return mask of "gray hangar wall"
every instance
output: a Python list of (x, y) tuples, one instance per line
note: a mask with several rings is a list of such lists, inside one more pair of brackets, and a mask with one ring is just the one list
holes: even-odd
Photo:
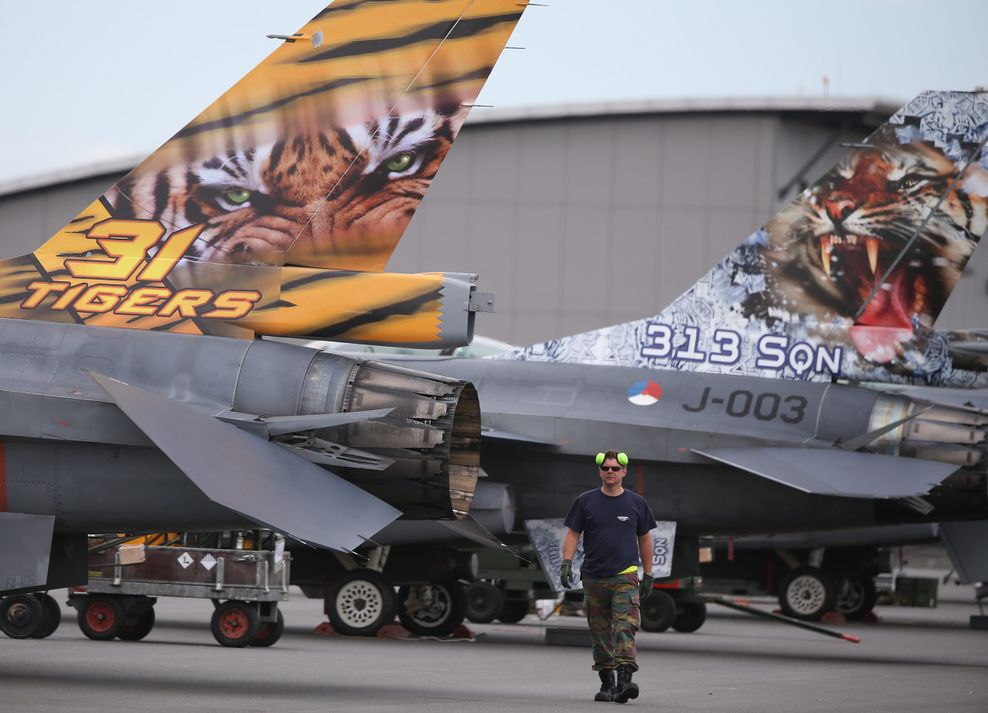
[[(801, 100), (746, 107), (704, 106), (576, 107), (508, 112), (475, 110), (393, 257), (388, 269), (407, 272), (446, 270), (480, 272), (482, 289), (497, 292), (496, 313), (480, 315), (478, 332), (519, 345), (655, 314), (843, 155), (842, 142), (861, 140), (897, 107), (873, 100), (849, 103)], [(8, 258), (34, 249), (130, 167), (126, 163), (0, 185), (0, 256)], [(951, 328), (986, 327), (988, 247), (977, 252), (937, 325)]]

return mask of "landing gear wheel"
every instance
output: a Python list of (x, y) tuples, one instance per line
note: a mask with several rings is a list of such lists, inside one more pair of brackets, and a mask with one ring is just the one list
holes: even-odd
[(259, 624), (259, 617), (256, 604), (233, 600), (225, 602), (214, 609), (211, 619), (211, 631), (217, 642), (226, 647), (242, 648), (251, 644), (257, 635)]
[(155, 622), (155, 615), (153, 607), (139, 614), (128, 616), (124, 625), (118, 635), (119, 639), (125, 641), (139, 641), (146, 637), (152, 630)]
[(466, 589), (466, 616), (472, 623), (490, 623), (498, 616), (504, 600), (500, 589), (485, 581), (478, 581), (470, 584)]
[(347, 572), (330, 586), (326, 600), (327, 613), (334, 628), (342, 634), (358, 636), (373, 636), (384, 625), (393, 620), (395, 607), (394, 590), (385, 577), (374, 570), (359, 568)]
[(497, 617), (498, 621), (508, 624), (518, 623), (527, 615), (529, 607), (529, 601), (526, 599), (505, 599), (499, 612)]
[(447, 636), (461, 624), (464, 618), (466, 609), (466, 596), (463, 586), (458, 582), (452, 581), (439, 584), (404, 586), (399, 589), (399, 602), (398, 617), (404, 627), (414, 634), (426, 636)]
[(805, 621), (817, 621), (827, 612), (833, 610), (835, 598), (835, 587), (831, 578), (816, 567), (800, 567), (792, 570), (781, 583), (779, 594), (779, 600), (782, 611), (788, 616)]
[(834, 610), (842, 614), (849, 620), (860, 620), (872, 611), (877, 601), (877, 591), (873, 579), (867, 577), (843, 579), (838, 583), (835, 599)]
[(44, 604), (33, 594), (20, 594), (4, 597), (0, 603), (0, 628), (8, 637), (16, 639), (23, 639), (31, 637), (37, 632), (41, 631), (46, 625), (46, 613)]
[(677, 614), (675, 601), (667, 592), (657, 589), (641, 604), (641, 623), (643, 631), (652, 632), (664, 632), (672, 626)]
[(281, 637), (283, 633), (285, 624), (283, 613), (279, 609), (275, 622), (260, 622), (258, 632), (255, 638), (250, 645), (254, 647), (269, 647), (275, 644)]
[(124, 627), (125, 619), (123, 608), (115, 597), (87, 596), (78, 609), (77, 621), (80, 629), (88, 638), (99, 641), (108, 641), (117, 637)]
[(683, 633), (691, 633), (697, 631), (705, 622), (707, 611), (705, 602), (682, 602), (677, 605), (678, 610), (671, 625), (674, 630)]

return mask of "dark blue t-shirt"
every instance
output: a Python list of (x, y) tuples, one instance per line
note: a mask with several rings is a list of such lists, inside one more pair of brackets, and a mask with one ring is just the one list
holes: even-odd
[(564, 521), (565, 526), (583, 535), (584, 560), (581, 570), (582, 575), (593, 577), (607, 577), (615, 575), (640, 562), (638, 538), (656, 527), (654, 515), (643, 497), (627, 489), (619, 496), (608, 496), (599, 488), (581, 494), (571, 507)]

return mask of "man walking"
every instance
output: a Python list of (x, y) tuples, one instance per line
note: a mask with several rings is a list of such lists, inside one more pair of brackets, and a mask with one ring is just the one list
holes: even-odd
[[(636, 661), (635, 636), (640, 624), (640, 599), (646, 598), (652, 591), (652, 539), (650, 531), (657, 525), (654, 516), (643, 496), (623, 488), (622, 482), (627, 474), (627, 454), (609, 450), (596, 456), (602, 487), (580, 494), (570, 509), (564, 523), (568, 529), (563, 542), (563, 560), (560, 573), (562, 585), (567, 588), (573, 584), (572, 562), (581, 532), (583, 536), (584, 559), (581, 572), (585, 597), (585, 605), (593, 646), (594, 670), (598, 671), (601, 687), (593, 700), (623, 702), (638, 697), (639, 691), (631, 676), (638, 668)], [(642, 581), (637, 581), (639, 561), (644, 571)]]

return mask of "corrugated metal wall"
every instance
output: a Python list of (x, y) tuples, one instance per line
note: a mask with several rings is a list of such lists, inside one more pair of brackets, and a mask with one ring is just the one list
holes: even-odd
[[(769, 113), (616, 116), (531, 122), (469, 124), (464, 130), (392, 260), (390, 270), (410, 272), (443, 270), (480, 272), (482, 289), (497, 292), (497, 313), (480, 315), (478, 332), (515, 343), (524, 344), (654, 314), (682, 292), (777, 210), (798, 188), (778, 196), (803, 167), (810, 182), (841, 156), (840, 140), (860, 140), (868, 131), (855, 123), (835, 141), (834, 129), (823, 122)], [(38, 245), (115, 180), (116, 176), (101, 177), (0, 197), (0, 256), (20, 255)], [(938, 324), (944, 327), (986, 326), (988, 250), (979, 250)], [(807, 160), (829, 143), (829, 147), (815, 164), (807, 167)]]

